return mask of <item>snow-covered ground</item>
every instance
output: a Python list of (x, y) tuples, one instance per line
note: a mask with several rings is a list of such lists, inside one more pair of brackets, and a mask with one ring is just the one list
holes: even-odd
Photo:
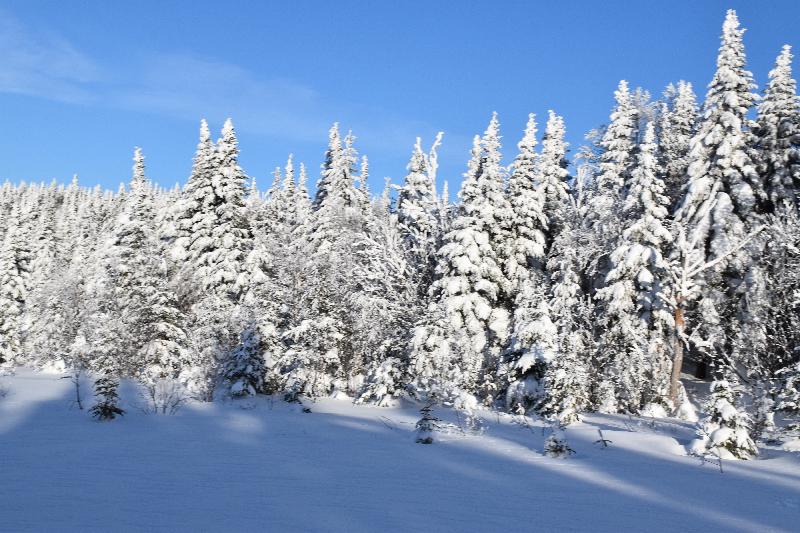
[[(313, 412), (304, 414), (299, 406), (263, 398), (252, 401), (186, 405), (174, 416), (149, 415), (137, 409), (132, 387), (122, 391), (128, 413), (122, 419), (101, 424), (73, 406), (72, 384), (58, 375), (21, 370), (0, 380), (7, 393), (0, 401), (0, 531), (455, 531), (797, 531), (800, 526), (800, 453), (767, 449), (757, 461), (723, 463), (724, 472), (685, 454), (684, 446), (694, 435), (687, 423), (595, 415), (567, 429), (567, 439), (577, 453), (569, 459), (552, 459), (541, 454), (546, 433), (541, 426), (525, 427), (506, 417), (485, 413), (486, 431), (483, 435), (443, 434), (435, 445), (415, 444), (413, 428), (419, 407), (381, 408), (353, 405), (345, 400), (328, 399), (307, 405)], [(612, 443), (606, 450), (595, 444), (599, 428)], [(455, 414), (438, 410), (437, 415), (455, 422)]]

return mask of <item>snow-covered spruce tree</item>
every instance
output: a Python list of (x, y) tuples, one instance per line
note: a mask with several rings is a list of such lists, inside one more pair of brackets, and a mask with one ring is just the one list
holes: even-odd
[(441, 142), (442, 133), (439, 132), (428, 155), (424, 153), (421, 146), (421, 139), (417, 138), (411, 158), (407, 166), (408, 173), (405, 177), (404, 184), (399, 190), (397, 202), (397, 216), (399, 225), (409, 252), (410, 259), (419, 277), (418, 287), (419, 297), (424, 298), (434, 278), (435, 262), (435, 252), (440, 242), (440, 227), (438, 219), (438, 202), (436, 194), (436, 151)]
[(550, 276), (550, 315), (557, 332), (556, 356), (547, 367), (544, 375), (540, 411), (547, 417), (558, 420), (563, 426), (579, 421), (579, 413), (588, 409), (590, 405), (589, 395), (591, 380), (589, 376), (590, 355), (594, 352), (594, 345), (592, 317), (593, 307), (589, 298), (584, 292), (581, 285), (582, 260), (582, 249), (587, 248), (583, 240), (587, 234), (581, 231), (580, 214), (574, 199), (570, 197), (566, 199), (562, 229), (551, 246), (546, 269)]
[[(432, 394), (442, 397), (447, 397), (455, 379), (455, 363), (460, 357), (459, 347), (469, 344), (464, 330), (453, 330), (449, 324), (445, 307), (433, 301), (428, 307), (413, 329), (407, 370), (408, 376), (407, 388), (416, 398), (423, 398)], [(462, 337), (453, 342), (453, 335)]]
[(403, 235), (397, 223), (397, 218), (378, 200), (371, 211), (365, 215), (365, 231), (353, 243), (353, 257), (355, 261), (353, 272), (354, 289), (349, 294), (351, 308), (355, 314), (353, 346), (356, 351), (363, 354), (365, 378), (361, 399), (376, 402), (380, 404), (388, 402), (401, 391), (406, 367), (404, 359), (407, 352), (408, 334), (423, 308), (418, 299), (418, 280), (414, 275), (414, 269), (408, 260)]
[(779, 208), (765, 232), (763, 252), (759, 258), (763, 275), (761, 282), (759, 322), (763, 325), (763, 338), (757, 338), (744, 361), (749, 376), (757, 381), (774, 381), (776, 394), (794, 396), (790, 391), (795, 388), (793, 376), (800, 367), (800, 355), (796, 348), (800, 343), (800, 214), (795, 207), (786, 205)]
[(749, 416), (737, 406), (738, 401), (737, 394), (729, 381), (722, 379), (713, 381), (711, 387), (711, 394), (705, 409), (707, 416), (698, 432), (700, 438), (692, 443), (691, 451), (699, 455), (713, 453), (723, 459), (750, 459), (759, 454), (756, 446), (749, 434), (750, 422)]
[(601, 310), (599, 320), (603, 327), (598, 346), (600, 360), (605, 362), (606, 368), (615, 383), (618, 406), (625, 411), (636, 412), (649, 402), (665, 403), (668, 391), (669, 375), (669, 363), (667, 335), (671, 317), (658, 294), (666, 289), (668, 265), (664, 256), (672, 237), (664, 224), (667, 214), (668, 199), (664, 194), (664, 184), (657, 172), (654, 124), (650, 123), (647, 127), (628, 186), (628, 193), (623, 206), (623, 216), (626, 220), (626, 227), (616, 248), (610, 256), (611, 269), (606, 278), (606, 284), (596, 294)]
[[(729, 9), (723, 27), (722, 42), (717, 60), (717, 70), (710, 84), (697, 131), (690, 143), (686, 192), (675, 216), (676, 222), (706, 255), (708, 261), (726, 255), (759, 224), (758, 202), (764, 197), (758, 174), (750, 156), (747, 114), (757, 97), (752, 92), (754, 86), (750, 72), (746, 71), (741, 29), (735, 12)], [(749, 249), (742, 248), (704, 273), (704, 293), (696, 308), (690, 310), (690, 322), (695, 326), (689, 335), (703, 340), (704, 353), (716, 357), (733, 351), (727, 339), (731, 339), (734, 346), (740, 343), (736, 339), (742, 334), (750, 335), (752, 331), (743, 331), (741, 321), (749, 322), (744, 295), (748, 290), (747, 273), (754, 267)]]
[(544, 212), (542, 192), (537, 183), (537, 173), (538, 155), (535, 150), (537, 130), (534, 113), (529, 115), (523, 138), (518, 144), (519, 153), (514, 161), (507, 189), (508, 202), (513, 213), (513, 222), (511, 226), (510, 242), (512, 247), (505, 265), (506, 276), (512, 285), (512, 290), (515, 296), (520, 289), (522, 281), (542, 272), (545, 253), (545, 232), (547, 222)]
[(782, 205), (797, 206), (797, 191), (800, 186), (800, 108), (798, 101), (796, 82), (792, 77), (791, 63), (792, 59), (791, 46), (785, 45), (777, 59), (774, 69), (768, 74), (770, 79), (763, 98), (758, 106), (758, 120), (754, 130), (758, 167), (758, 171), (764, 181), (766, 192), (767, 211), (773, 211)]
[(544, 273), (546, 218), (543, 209), (543, 190), (537, 184), (538, 156), (535, 151), (536, 142), (536, 129), (535, 116), (530, 114), (523, 138), (518, 145), (520, 152), (514, 162), (507, 193), (514, 217), (511, 233), (511, 252), (505, 264), (505, 271), (514, 295), (514, 304), (511, 335), (498, 370), (499, 387), (505, 394), (506, 407), (512, 410), (525, 411), (534, 405), (538, 399), (538, 383), (546, 364), (553, 356), (555, 329), (550, 321), (545, 284), (547, 280)]
[(779, 392), (775, 407), (778, 410), (786, 412), (796, 416), (800, 413), (800, 360), (798, 362), (781, 370), (776, 374), (780, 384), (778, 388)]
[(200, 238), (207, 239), (208, 229), (211, 225), (210, 215), (215, 199), (212, 177), (216, 166), (216, 155), (207, 122), (203, 119), (200, 125), (199, 139), (193, 162), (192, 172), (176, 204), (170, 208), (170, 214), (161, 230), (161, 237), (171, 245), (171, 255), (175, 262), (181, 264), (189, 259), (196, 239)]
[(121, 212), (116, 218), (111, 235), (102, 251), (103, 274), (95, 281), (99, 284), (98, 290), (112, 300), (107, 310), (121, 324), (120, 331), (110, 342), (115, 343), (120, 354), (118, 369), (123, 376), (135, 376), (145, 381), (176, 376), (185, 362), (187, 341), (183, 317), (177, 306), (177, 299), (168, 281), (166, 269), (159, 257), (159, 249), (154, 229), (154, 213), (150, 185), (145, 175), (144, 159), (138, 147), (134, 156), (133, 178)]
[(545, 242), (545, 252), (549, 252), (554, 240), (562, 231), (570, 202), (569, 173), (567, 169), (569, 163), (567, 157), (568, 144), (564, 139), (566, 131), (563, 118), (550, 110), (548, 114), (548, 119), (543, 139), (536, 177), (537, 188), (541, 197), (543, 213), (546, 219), (546, 226), (544, 230)]
[(669, 103), (665, 103), (659, 118), (658, 138), (659, 156), (659, 164), (664, 170), (665, 193), (669, 200), (670, 207), (675, 206), (680, 199), (685, 181), (689, 162), (688, 158), (691, 139), (695, 133), (698, 117), (696, 98), (691, 82), (679, 81), (673, 97)]
[(217, 144), (217, 166), (212, 181), (218, 202), (214, 206), (214, 226), (210, 232), (211, 242), (195, 250), (198, 268), (197, 275), (203, 279), (205, 288), (212, 290), (220, 297), (227, 298), (235, 302), (239, 301), (248, 285), (247, 272), (244, 267), (246, 259), (252, 247), (252, 235), (245, 211), (244, 202), (247, 195), (246, 183), (247, 177), (238, 163), (238, 143), (232, 123), (229, 118), (223, 126), (222, 135)]
[(363, 391), (355, 403), (373, 403), (378, 406), (390, 406), (403, 389), (403, 385), (402, 381), (404, 376), (403, 367), (404, 369), (403, 361), (396, 357), (388, 357), (382, 360), (377, 360), (371, 365), (367, 374)]
[(18, 227), (19, 222), (18, 207), (12, 209), (9, 219), (9, 225), (6, 231), (0, 250), (0, 363), (13, 363), (21, 354), (21, 322), (26, 299), (25, 282), (28, 267), (24, 262), (22, 249), (23, 243)]
[[(496, 395), (494, 373), (497, 367), (500, 351), (508, 336), (509, 323), (508, 298), (513, 290), (503, 271), (503, 264), (509, 256), (509, 237), (513, 214), (505, 195), (504, 171), (500, 163), (499, 122), (494, 114), (482, 139), (477, 137), (473, 145), (473, 154), (460, 192), (461, 202), (458, 212), (438, 254), (437, 279), (432, 288), (435, 305), (442, 305), (445, 323), (432, 328), (447, 331), (444, 342), (452, 343), (449, 353), (459, 353), (460, 357), (452, 360), (455, 381), (452, 385), (471, 394), (480, 393), (486, 402), (491, 402)], [(426, 342), (416, 346), (427, 346)]]
[(540, 403), (543, 397), (541, 382), (548, 364), (557, 356), (557, 329), (551, 320), (546, 281), (543, 276), (537, 275), (535, 279), (523, 280), (516, 300), (513, 318), (514, 324), (508, 348), (500, 368), (499, 377), (508, 381), (502, 385), (505, 389), (505, 403), (507, 408), (515, 412), (524, 412)]
[(244, 320), (239, 342), (225, 358), (222, 376), (231, 395), (235, 397), (252, 396), (259, 392), (263, 391), (265, 371), (259, 328), (254, 318), (250, 316)]
[(601, 285), (610, 267), (608, 255), (613, 250), (624, 227), (620, 218), (631, 170), (635, 162), (636, 140), (638, 133), (639, 115), (626, 81), (621, 80), (615, 94), (616, 105), (610, 116), (611, 121), (598, 143), (599, 157), (597, 172), (594, 178), (584, 220), (599, 253), (590, 266), (588, 274), (595, 284)]
[(328, 394), (336, 387), (342, 390), (357, 389), (358, 376), (363, 372), (363, 353), (355, 348), (353, 335), (357, 311), (351, 308), (350, 296), (355, 291), (353, 274), (356, 262), (352, 245), (363, 236), (365, 230), (362, 194), (354, 185), (354, 165), (356, 158), (351, 135), (343, 146), (337, 124), (330, 129), (328, 146), (312, 214), (297, 229), (298, 237), (294, 244), (296, 257), (304, 258), (300, 268), (303, 286), (299, 287), (295, 297), (299, 311), (283, 335), (288, 348), (274, 365), (283, 377), (288, 398), (293, 399), (301, 394), (313, 396)]

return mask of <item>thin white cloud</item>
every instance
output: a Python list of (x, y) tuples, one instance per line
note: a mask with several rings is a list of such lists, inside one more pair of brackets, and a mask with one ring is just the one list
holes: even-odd
[(195, 121), (205, 117), (216, 123), (227, 117), (233, 117), (238, 130), (299, 142), (318, 142), (324, 139), (331, 122), (338, 121), (354, 129), (364, 142), (359, 144), (368, 151), (391, 153), (402, 147), (411, 147), (417, 135), (432, 136), (436, 130), (426, 123), (399, 116), (389, 110), (369, 107), (330, 95), (322, 95), (306, 84), (284, 78), (264, 78), (240, 66), (191, 55), (170, 53), (144, 54), (129, 59), (125, 66), (104, 65), (60, 36), (28, 28), (9, 13), (0, 9), (0, 92), (23, 94), (52, 100), (152, 113)]
[(99, 68), (89, 57), (79, 51), (67, 41), (57, 35), (33, 31), (22, 24), (6, 11), (0, 9), (0, 91), (5, 92), (29, 95), (67, 102), (86, 102), (92, 99), (94, 95), (90, 88), (91, 84), (100, 78)]

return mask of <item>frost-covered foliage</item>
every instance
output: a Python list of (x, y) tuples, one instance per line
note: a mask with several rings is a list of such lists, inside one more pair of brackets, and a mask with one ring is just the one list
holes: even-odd
[(372, 368), (368, 372), (364, 387), (364, 391), (357, 400), (357, 403), (373, 403), (379, 406), (388, 406), (393, 404), (396, 397), (403, 389), (403, 366), (401, 361), (394, 357), (390, 357), (382, 361), (375, 361)]
[(712, 383), (710, 396), (705, 409), (707, 416), (703, 421), (697, 435), (701, 437), (692, 444), (692, 451), (698, 454), (713, 453), (723, 459), (751, 459), (759, 453), (750, 435), (751, 421), (749, 415), (738, 407), (738, 395), (730, 383), (726, 380), (717, 380)]

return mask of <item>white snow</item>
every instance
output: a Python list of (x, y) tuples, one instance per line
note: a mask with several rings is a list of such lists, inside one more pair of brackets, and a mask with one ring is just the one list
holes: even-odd
[[(108, 423), (96, 422), (72, 405), (73, 385), (58, 375), (20, 369), (15, 376), (1, 377), (0, 385), (9, 391), (0, 401), (0, 531), (438, 531), (796, 531), (800, 512), (800, 454), (772, 449), (758, 460), (724, 462), (724, 474), (715, 466), (685, 455), (683, 445), (694, 437), (693, 426), (673, 419), (643, 419), (612, 415), (587, 415), (583, 423), (569, 426), (563, 433), (576, 454), (563, 460), (543, 456), (544, 443), (550, 432), (535, 421), (527, 427), (508, 415), (482, 412), (486, 431), (480, 435), (443, 432), (431, 446), (414, 443), (419, 405), (382, 408), (354, 405), (350, 401), (327, 399), (305, 405), (313, 412), (303, 413), (300, 406), (265, 397), (222, 403), (189, 403), (173, 416), (147, 415), (137, 408), (134, 387), (128, 382), (120, 389), (126, 416)], [(457, 422), (454, 413), (438, 407), (433, 414), (447, 422)], [(598, 430), (612, 443), (605, 450), (597, 446)], [(86, 404), (91, 405), (88, 387), (84, 389)]]

